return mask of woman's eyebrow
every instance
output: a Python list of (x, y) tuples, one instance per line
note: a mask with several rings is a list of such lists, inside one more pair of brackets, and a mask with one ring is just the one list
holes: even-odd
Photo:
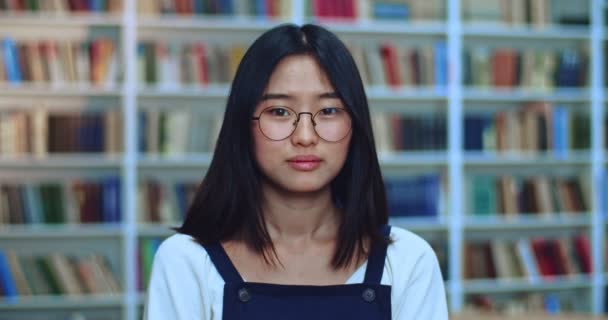
[[(292, 95), (279, 93), (267, 93), (262, 95), (260, 101), (273, 100), (271, 99), (284, 100), (293, 100), (294, 98)], [(319, 100), (320, 99), (337, 99), (339, 98), (336, 92), (325, 92), (318, 95)]]
[(319, 98), (324, 99), (322, 98), (333, 99), (337, 99), (339, 98), (336, 92), (327, 92), (319, 95)]
[(262, 96), (260, 100), (262, 101), (274, 99), (293, 99), (293, 97), (292, 96), (287, 94), (273, 93), (269, 93), (262, 95)]

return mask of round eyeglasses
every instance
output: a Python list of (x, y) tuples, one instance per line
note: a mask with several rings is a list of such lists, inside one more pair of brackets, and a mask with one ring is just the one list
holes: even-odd
[(316, 134), (322, 139), (329, 142), (336, 142), (345, 138), (349, 133), (351, 129), (351, 118), (348, 112), (344, 108), (330, 107), (321, 109), (314, 114), (307, 112), (297, 112), (287, 107), (277, 107), (273, 106), (263, 110), (258, 117), (252, 117), (253, 120), (257, 120), (261, 131), (264, 136), (271, 140), (278, 141), (283, 140), (292, 135), (296, 128), (302, 114), (307, 114), (311, 116), (311, 120)]

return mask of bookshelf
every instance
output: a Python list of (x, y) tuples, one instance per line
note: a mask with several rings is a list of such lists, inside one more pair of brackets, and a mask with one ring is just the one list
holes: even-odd
[[(504, 22), (494, 6), (481, 13), (467, 12), (474, 0), (418, 1), (445, 8), (434, 15), (423, 15), (424, 8), (416, 7), (416, 17), (405, 23), (389, 19), (374, 19), (368, 8), (357, 8), (369, 14), (355, 17), (310, 16), (314, 10), (337, 10), (310, 7), (312, 1), (286, 1), (274, 17), (268, 18), (245, 13), (233, 15), (207, 12), (193, 15), (166, 13), (139, 14), (136, 0), (107, 0), (120, 8), (112, 12), (59, 13), (50, 11), (0, 11), (0, 40), (9, 37), (18, 41), (32, 42), (49, 39), (82, 43), (99, 38), (113, 40), (118, 71), (114, 80), (96, 84), (86, 81), (0, 83), (0, 113), (9, 110), (34, 110), (42, 106), (50, 113), (120, 110), (121, 147), (118, 153), (50, 152), (41, 157), (25, 154), (14, 156), (0, 155), (0, 184), (118, 176), (121, 184), (121, 223), (107, 223), (42, 225), (3, 225), (0, 229), (0, 249), (20, 249), (41, 254), (58, 251), (67, 254), (88, 250), (106, 256), (121, 286), (120, 294), (87, 295), (76, 297), (42, 295), (13, 301), (0, 298), (0, 319), (47, 319), (50, 313), (57, 319), (77, 318), (80, 313), (88, 319), (106, 318), (131, 320), (139, 318), (145, 297), (139, 288), (138, 251), (144, 240), (168, 237), (175, 223), (142, 222), (141, 187), (145, 181), (153, 180), (171, 183), (195, 183), (202, 178), (212, 156), (209, 147), (195, 147), (187, 143), (177, 150), (163, 150), (160, 137), (140, 142), (141, 129), (161, 127), (165, 121), (181, 124), (170, 113), (176, 111), (208, 118), (220, 117), (229, 87), (225, 79), (198, 86), (196, 76), (177, 86), (162, 86), (142, 81), (140, 43), (177, 43), (179, 49), (199, 42), (221, 50), (237, 46), (245, 47), (264, 30), (284, 21), (299, 23), (318, 21), (334, 31), (348, 44), (363, 49), (365, 58), (377, 54), (376, 63), (383, 63), (380, 53), (368, 51), (381, 43), (393, 45), (398, 54), (411, 49), (442, 46), (443, 54), (420, 53), (430, 59), (443, 56), (444, 73), (425, 73), (426, 81), (404, 85), (377, 82), (379, 76), (368, 70), (367, 92), (373, 115), (408, 118), (437, 117), (445, 132), (443, 145), (397, 148), (393, 137), (383, 144), (390, 146), (378, 154), (384, 175), (391, 178), (408, 178), (427, 175), (439, 177), (437, 207), (432, 217), (391, 217), (391, 224), (405, 227), (423, 236), (432, 243), (443, 263), (449, 305), (452, 312), (464, 311), (472, 301), (485, 294), (497, 295), (497, 302), (523, 294), (546, 293), (558, 300), (573, 294), (581, 297), (584, 310), (597, 314), (604, 312), (608, 277), (606, 255), (607, 222), (605, 197), (608, 193), (606, 174), (606, 103), (604, 45), (608, 38), (604, 21), (605, 3), (601, 0), (590, 0), (584, 3), (588, 25), (569, 25), (537, 17), (538, 26)], [(483, 243), (493, 239), (502, 239), (506, 242), (543, 236), (548, 239), (574, 236), (580, 233), (588, 235), (592, 272), (553, 276), (550, 280), (465, 278), (465, 247), (471, 243)], [(473, 114), (490, 115), (517, 110), (536, 100), (563, 108), (570, 115), (581, 113), (588, 121), (589, 138), (581, 148), (569, 148), (559, 155), (553, 150), (523, 151), (519, 148), (470, 150), (466, 148), (466, 117)], [(521, 211), (505, 220), (498, 212), (485, 216), (472, 215), (466, 186), (473, 175), (546, 178), (586, 176), (587, 201), (585, 211), (565, 214), (555, 209), (544, 218)], [(582, 50), (586, 65), (585, 81), (568, 87), (515, 85), (506, 87), (469, 83), (465, 79), (470, 71), (464, 61), (465, 53), (476, 49), (484, 55), (497, 48), (539, 51)], [(567, 1), (552, 0), (560, 10), (568, 10)], [(166, 141), (185, 141), (183, 137), (167, 135)], [(175, 120), (158, 120), (164, 113)], [(486, 19), (472, 19), (477, 13)]]

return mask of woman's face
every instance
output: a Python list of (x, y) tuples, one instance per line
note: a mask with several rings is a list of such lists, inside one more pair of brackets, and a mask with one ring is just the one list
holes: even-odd
[[(294, 132), (288, 138), (278, 141), (271, 140), (262, 133), (258, 121), (253, 120), (253, 135), (255, 159), (267, 182), (273, 187), (289, 192), (314, 192), (329, 188), (329, 184), (337, 175), (345, 162), (351, 138), (351, 131), (342, 139), (336, 142), (329, 142), (320, 138), (315, 131), (309, 114), (301, 114)], [(286, 57), (277, 65), (270, 78), (262, 99), (255, 109), (254, 116), (260, 116), (263, 110), (273, 106), (273, 114), (286, 114), (282, 107), (286, 107), (298, 113), (309, 112), (313, 115), (320, 110), (325, 113), (331, 113), (337, 108), (345, 108), (324, 72), (313, 58), (307, 55), (295, 55)]]

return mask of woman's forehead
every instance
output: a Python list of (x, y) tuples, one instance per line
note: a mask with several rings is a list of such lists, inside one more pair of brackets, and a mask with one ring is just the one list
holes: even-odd
[(327, 92), (333, 92), (334, 90), (324, 70), (320, 67), (315, 59), (308, 55), (295, 55), (284, 58), (276, 67), (271, 75), (265, 92), (292, 95), (296, 95), (301, 93), (306, 94), (319, 94)]

